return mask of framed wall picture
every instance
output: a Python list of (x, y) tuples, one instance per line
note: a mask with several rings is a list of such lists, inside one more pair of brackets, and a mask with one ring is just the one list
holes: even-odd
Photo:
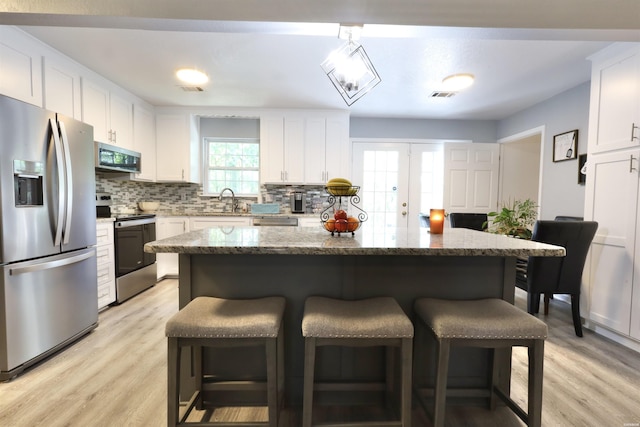
[(553, 143), (553, 162), (565, 161), (566, 160), (577, 159), (578, 130), (576, 129), (571, 131), (560, 134), (554, 136)]
[(578, 156), (578, 184), (584, 185), (586, 181), (586, 170), (587, 154), (582, 154)]

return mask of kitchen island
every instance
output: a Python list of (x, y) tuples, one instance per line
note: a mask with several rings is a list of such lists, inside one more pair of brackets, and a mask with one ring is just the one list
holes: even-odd
[[(183, 307), (195, 297), (205, 295), (226, 298), (254, 298), (275, 295), (286, 296), (285, 334), (286, 393), (289, 404), (300, 404), (302, 393), (304, 342), (301, 332), (301, 322), (305, 299), (312, 294), (351, 300), (385, 295), (394, 297), (411, 319), (414, 299), (422, 297), (458, 299), (501, 298), (513, 303), (516, 258), (524, 256), (565, 256), (565, 248), (461, 228), (446, 228), (442, 235), (431, 235), (426, 228), (412, 234), (406, 229), (372, 229), (365, 223), (353, 236), (349, 233), (333, 236), (322, 228), (272, 227), (217, 227), (200, 230), (145, 244), (147, 252), (180, 254), (179, 306)], [(371, 353), (370, 349), (325, 347), (320, 350), (317, 357), (316, 378), (336, 380), (353, 376), (374, 380), (383, 377), (384, 351)], [(475, 387), (487, 384), (489, 377), (489, 352), (482, 349), (464, 349), (460, 352), (452, 352), (449, 383), (451, 387)], [(213, 373), (234, 372), (249, 376), (260, 374), (264, 368), (262, 353), (224, 349), (224, 354), (217, 354), (215, 366), (211, 354), (206, 355), (205, 368)], [(421, 385), (432, 383), (429, 343), (417, 343), (414, 382)], [(510, 369), (510, 351), (501, 351), (501, 383), (505, 389), (509, 389)]]

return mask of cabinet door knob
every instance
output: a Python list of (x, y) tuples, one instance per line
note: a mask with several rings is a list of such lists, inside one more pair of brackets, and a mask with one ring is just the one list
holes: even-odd
[(640, 129), (640, 126), (636, 126), (635, 123), (632, 123), (631, 134), (631, 141), (632, 143), (634, 139), (640, 140), (640, 136), (635, 136), (635, 129)]
[(637, 169), (633, 167), (633, 161), (638, 159), (634, 159), (633, 155), (630, 155), (630, 160), (629, 173), (633, 173), (632, 172), (637, 170)]

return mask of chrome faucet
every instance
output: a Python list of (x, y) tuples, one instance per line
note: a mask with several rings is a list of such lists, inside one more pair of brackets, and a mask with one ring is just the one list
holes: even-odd
[(223, 197), (223, 193), (228, 190), (231, 194), (232, 201), (231, 206), (231, 212), (234, 214), (237, 206), (235, 198), (235, 195), (232, 189), (230, 188), (224, 188), (222, 191), (221, 189), (218, 199), (221, 201)]

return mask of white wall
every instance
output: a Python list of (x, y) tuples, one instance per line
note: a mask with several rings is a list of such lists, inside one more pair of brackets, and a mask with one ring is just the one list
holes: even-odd
[(552, 158), (553, 136), (562, 133), (575, 129), (579, 130), (578, 143), (578, 154), (586, 153), (587, 145), (590, 93), (590, 83), (586, 82), (545, 101), (511, 116), (498, 122), (497, 135), (498, 139), (505, 138), (535, 128), (544, 126), (542, 192), (540, 203), (541, 208), (540, 219), (553, 219), (556, 215), (584, 216), (584, 206), (585, 190), (584, 185), (577, 184), (578, 176), (578, 159), (553, 163)]

